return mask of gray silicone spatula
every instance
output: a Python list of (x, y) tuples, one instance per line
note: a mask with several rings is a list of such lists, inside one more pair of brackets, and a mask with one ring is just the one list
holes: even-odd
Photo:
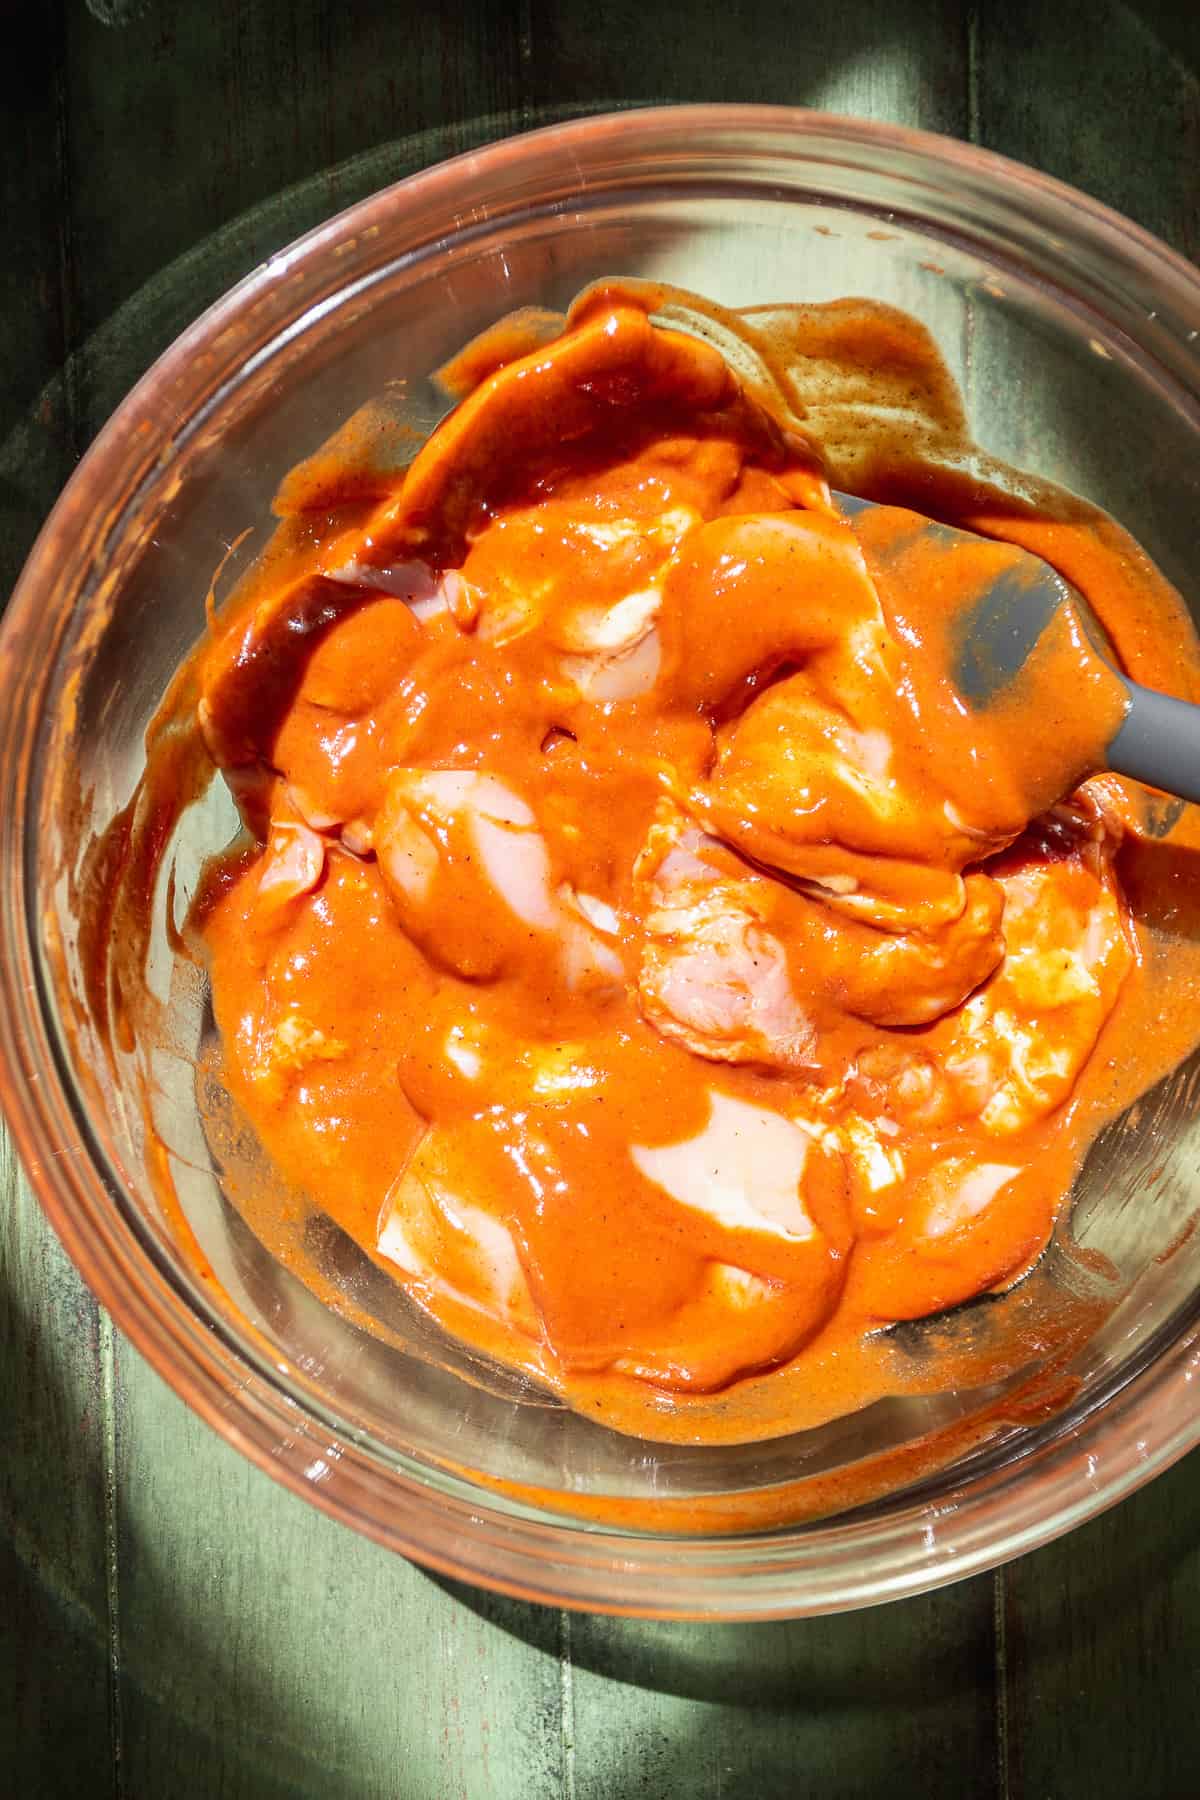
[[(1105, 657), (1129, 696), (1124, 716), (1107, 747), (1106, 768), (1190, 801), (1200, 802), (1200, 707), (1145, 687), (1131, 680), (1117, 666), (1107, 636), (1084, 597), (1047, 563), (1030, 552), (1017, 551), (1009, 565), (989, 583), (962, 622), (960, 646), (954, 678), (961, 695), (975, 709), (985, 708), (1018, 678), (1062, 609), (1070, 608), (1096, 651)], [(981, 541), (972, 534), (928, 520), (922, 530), (935, 536), (940, 549)], [(874, 503), (835, 492), (834, 501), (849, 519), (873, 507)]]

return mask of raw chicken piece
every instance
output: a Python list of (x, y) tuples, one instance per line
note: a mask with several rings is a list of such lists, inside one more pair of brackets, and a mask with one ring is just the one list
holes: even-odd
[(699, 513), (682, 506), (630, 516), (550, 499), (530, 507), (510, 510), (483, 530), (472, 545), (459, 579), (478, 600), (470, 628), (499, 649), (524, 638), (544, 647), (552, 666), (590, 702), (625, 701), (650, 691), (656, 679), (661, 657), (656, 625), (662, 597), (662, 581), (679, 544), (699, 521)]
[[(573, 1189), (571, 1144), (578, 1158), (578, 1134), (568, 1117), (557, 1131), (553, 1120), (531, 1108), (494, 1106), (457, 1125), (432, 1125), (387, 1197), (380, 1220), (377, 1250), (403, 1271), (412, 1296), (443, 1318), (458, 1306), (486, 1316), (520, 1340), (516, 1353), (526, 1362), (569, 1371), (611, 1370), (698, 1392), (718, 1388), (748, 1369), (770, 1366), (794, 1352), (830, 1316), (844, 1280), (849, 1239), (839, 1161), (816, 1139), (782, 1116), (713, 1092), (708, 1125), (688, 1141), (632, 1148), (629, 1181), (642, 1179), (669, 1219), (682, 1208), (691, 1218), (685, 1246), (657, 1302), (622, 1265), (621, 1246), (614, 1246), (611, 1309), (581, 1335), (570, 1299), (577, 1281), (585, 1293), (595, 1271), (560, 1255), (551, 1215)], [(555, 1260), (550, 1278), (541, 1260), (548, 1249)]]
[(817, 1067), (818, 1037), (838, 1013), (901, 1026), (926, 1023), (950, 1011), (991, 974), (1002, 954), (1000, 888), (982, 873), (960, 880), (961, 912), (938, 929), (880, 930), (840, 915), (838, 896), (799, 891), (751, 866), (665, 803), (639, 860), (637, 877), (646, 894), (639, 994), (644, 1015), (663, 1034), (716, 1061), (755, 1062), (796, 1072)]
[[(827, 979), (842, 1008), (851, 1015), (885, 1026), (902, 1027), (927, 1024), (949, 1013), (993, 973), (1005, 952), (1001, 924), (1004, 900), (1000, 886), (987, 875), (975, 871), (962, 879), (962, 914), (931, 930), (914, 924), (905, 930), (900, 918), (883, 930), (854, 918), (841, 919), (838, 897), (822, 898), (819, 907), (830, 915), (820, 932), (820, 951), (826, 958)], [(798, 939), (792, 951), (803, 961), (804, 951)], [(804, 940), (815, 945), (816, 932), (805, 931)]]
[(765, 882), (747, 871), (745, 880), (727, 877), (703, 859), (703, 851), (714, 844), (684, 816), (665, 804), (640, 856), (635, 878), (645, 891), (644, 940), (637, 986), (643, 1014), (658, 1031), (696, 1054), (716, 1061), (757, 1063), (801, 1073), (815, 1068), (816, 1028), (794, 994), (785, 948), (766, 926)]
[(1046, 848), (997, 875), (1005, 895), (1005, 959), (995, 979), (962, 1010), (954, 1037), (941, 1063), (960, 1100), (977, 1112), (981, 1123), (993, 1135), (1011, 1135), (1048, 1114), (1065, 1101), (1094, 1047), (1134, 958), (1112, 873), (1112, 841), (1075, 842)]
[(1113, 891), (1098, 885), (1090, 903), (1068, 889), (1077, 885), (1052, 871), (1052, 866), (1005, 884), (1009, 898), (1006, 910), (1007, 957), (999, 977), (963, 1009), (957, 1041), (942, 1065), (962, 1100), (976, 1108), (983, 1128), (1001, 1137), (1023, 1129), (1066, 1101), (1114, 1004), (1133, 957)]
[(549, 856), (531, 808), (497, 776), (472, 771), (399, 769), (389, 775), (384, 802), (373, 828), (373, 842), (382, 873), (406, 931), (434, 960), (469, 978), (490, 979), (505, 965), (533, 953), (544, 965), (548, 938), (561, 978), (573, 989), (615, 986), (623, 980), (623, 964), (609, 936), (591, 924), (569, 888), (554, 886)]
[[(848, 525), (818, 513), (797, 511), (720, 517), (697, 527), (683, 546), (663, 586), (664, 682), (676, 703), (728, 716), (741, 708), (761, 683), (782, 666), (810, 670), (818, 693), (841, 701), (843, 721), (861, 711), (869, 720), (878, 712), (879, 692), (894, 689), (900, 665), (858, 543)], [(883, 740), (866, 753), (880, 780), (885, 777), (888, 746)]]
[(967, 1160), (951, 1158), (926, 1177), (915, 1199), (913, 1211), (919, 1214), (921, 1234), (928, 1239), (940, 1238), (967, 1225), (986, 1210), (1005, 1186), (1021, 1172), (1019, 1164), (973, 1163)]
[[(1044, 1188), (1026, 1165), (948, 1154), (912, 1178), (899, 1195), (900, 1216), (893, 1219), (890, 1234), (861, 1239), (848, 1290), (849, 1305), (858, 1313), (881, 1320), (919, 1318), (959, 1304), (1020, 1275), (1044, 1248), (1052, 1217)], [(904, 1282), (896, 1283), (897, 1262), (904, 1268)]]
[[(917, 758), (898, 749), (915, 731), (895, 716), (901, 709), (876, 688), (873, 701), (858, 708), (849, 677), (820, 680), (805, 670), (777, 680), (719, 734), (717, 759), (704, 791), (706, 815), (719, 835), (730, 837), (754, 857), (793, 876), (819, 880), (831, 865), (854, 875), (853, 889), (886, 900), (895, 890), (898, 865), (906, 865), (929, 891), (943, 891), (959, 869), (1002, 847), (1023, 823), (1019, 818), (1009, 834), (983, 838), (928, 779)], [(883, 921), (883, 914), (856, 901), (848, 908)]]
[(268, 839), (260, 866), (257, 888), (257, 913), (260, 918), (273, 918), (291, 902), (313, 891), (320, 881), (325, 869), (326, 849), (322, 838), (299, 818), (284, 816), (272, 820)]
[(626, 597), (612, 609), (610, 643), (595, 643), (585, 651), (564, 656), (560, 667), (586, 700), (599, 703), (629, 701), (653, 690), (658, 675), (662, 655), (655, 626), (660, 596), (659, 589), (650, 586)]
[(803, 1128), (784, 1117), (713, 1090), (709, 1124), (703, 1133), (682, 1143), (656, 1148), (634, 1145), (630, 1151), (636, 1167), (683, 1205), (694, 1207), (725, 1228), (762, 1232), (798, 1243), (813, 1239), (817, 1230), (803, 1203), (802, 1186), (813, 1139)]
[(896, 1128), (888, 1119), (867, 1119), (844, 1107), (844, 1084), (838, 1084), (832, 1089), (813, 1095), (807, 1104), (806, 1129), (829, 1150), (840, 1154), (847, 1175), (849, 1204), (857, 1235), (868, 1238), (888, 1233), (900, 1217), (905, 1192), (906, 1164), (903, 1149), (891, 1140)]
[[(988, 779), (954, 767), (949, 788), (931, 778), (922, 695), (914, 688), (902, 621), (892, 629), (854, 529), (821, 513), (793, 512), (716, 518), (691, 531), (664, 577), (660, 633), (663, 645), (662, 692), (681, 708), (701, 710), (719, 726), (715, 764), (689, 804), (715, 832), (760, 862), (798, 878), (821, 880), (839, 855), (850, 895), (893, 897), (901, 863), (927, 887), (1008, 843), (1029, 816), (1006, 790), (1012, 822), (997, 826), (997, 798)], [(952, 715), (961, 732), (963, 707)]]
[(1038, 1122), (1067, 1099), (1117, 999), (1134, 957), (1112, 869), (1114, 844), (1093, 808), (1082, 825), (1078, 812), (1038, 829), (993, 869), (1004, 898), (1003, 923), (1004, 959), (991, 980), (919, 1045), (895, 1041), (870, 1047), (859, 1058), (854, 1082), (885, 1113), (909, 1128), (932, 1130), (973, 1117), (992, 1135), (1009, 1136)]
[(653, 1330), (634, 1335), (608, 1363), (614, 1373), (652, 1382), (658, 1387), (700, 1394), (722, 1389), (740, 1377), (781, 1364), (801, 1349), (830, 1317), (840, 1291), (840, 1266), (820, 1257), (820, 1272), (809, 1289), (763, 1278), (740, 1265), (715, 1258), (703, 1264), (700, 1278), (687, 1300), (657, 1321)]
[(491, 1212), (463, 1197), (453, 1134), (431, 1127), (383, 1203), (377, 1249), (412, 1278), (417, 1298), (446, 1297), (497, 1318), (530, 1337), (540, 1336), (540, 1325), (512, 1232)]
[(841, 1157), (806, 1128), (776, 1112), (710, 1089), (710, 1117), (703, 1130), (686, 1140), (661, 1146), (633, 1145), (630, 1153), (636, 1169), (689, 1215), (688, 1241), (705, 1254), (698, 1290), (659, 1328), (655, 1341), (630, 1345), (613, 1366), (669, 1386), (715, 1387), (752, 1368), (769, 1366), (795, 1353), (828, 1319), (842, 1290), (850, 1241)]

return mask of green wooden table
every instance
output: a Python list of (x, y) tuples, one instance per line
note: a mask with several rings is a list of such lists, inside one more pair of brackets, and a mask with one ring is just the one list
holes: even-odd
[[(0, 1794), (29, 1797), (345, 1796), (703, 1800), (708, 1796), (1188, 1796), (1200, 1793), (1200, 1459), (1193, 1457), (1115, 1512), (997, 1575), (864, 1615), (770, 1626), (663, 1626), (560, 1614), (494, 1598), (432, 1577), (335, 1526), (253, 1470), (195, 1420), (116, 1334), (75, 1276), (0, 1142)], [(59, 486), (127, 386), (197, 311), (267, 253), (362, 193), (467, 145), (575, 111), (638, 100), (703, 99), (799, 103), (909, 123), (972, 139), (1049, 170), (1104, 198), (1193, 256), (1200, 255), (1200, 3), (1196, 0), (726, 0), (693, 6), (644, 0), (519, 0), (509, 9), (471, 0), (36, 0), (20, 7), (25, 43), (4, 43), (1, 178), (8, 251), (0, 272), (0, 591), (6, 593)]]

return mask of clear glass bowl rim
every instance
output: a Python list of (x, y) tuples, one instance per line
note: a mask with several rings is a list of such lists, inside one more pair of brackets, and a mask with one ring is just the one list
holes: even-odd
[[(764, 1618), (835, 1612), (919, 1592), (994, 1566), (1060, 1535), (1133, 1491), (1200, 1441), (1200, 1415), (1189, 1387), (1200, 1362), (1200, 1303), (1172, 1322), (1155, 1346), (1096, 1403), (1060, 1414), (1021, 1454), (853, 1513), (770, 1534), (710, 1537), (628, 1534), (510, 1505), (469, 1480), (379, 1454), (186, 1294), (135, 1222), (137, 1210), (80, 1112), (54, 1043), (38, 955), (34, 849), (39, 781), (37, 751), (59, 651), (120, 520), (105, 513), (114, 493), (132, 494), (169, 460), (172, 418), (191, 431), (219, 386), (322, 299), (321, 272), (337, 270), (336, 293), (394, 218), (441, 219), (441, 235), (526, 204), (532, 175), (566, 169), (584, 190), (592, 173), (610, 181), (638, 157), (711, 176), (715, 162), (767, 154), (816, 194), (822, 165), (906, 173), (965, 204), (978, 195), (1017, 231), (1050, 233), (1157, 295), (1164, 318), (1200, 324), (1200, 272), (1148, 233), (1067, 185), (976, 147), (904, 128), (784, 107), (680, 106), (597, 115), (503, 140), (418, 173), (351, 206), (261, 265), (183, 333), (130, 392), (74, 472), (36, 542), (0, 625), (0, 680), (12, 710), (0, 757), (0, 1099), (21, 1159), (44, 1210), (90, 1288), (139, 1351), (183, 1400), (252, 1462), (335, 1518), (442, 1572), (541, 1603), (660, 1617)], [(1200, 390), (1200, 356), (1176, 329), (1170, 358)], [(82, 1136), (88, 1156), (62, 1155), (63, 1146)]]

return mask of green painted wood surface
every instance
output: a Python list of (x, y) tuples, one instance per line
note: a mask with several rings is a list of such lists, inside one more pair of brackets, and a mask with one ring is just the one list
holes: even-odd
[[(1200, 1459), (1192, 1458), (1117, 1511), (1000, 1574), (864, 1615), (770, 1626), (661, 1625), (555, 1614), (440, 1581), (337, 1528), (253, 1470), (193, 1419), (110, 1328), (78, 1281), (3, 1146), (0, 1158), (0, 1793), (38, 1797), (344, 1797), (705, 1800), (709, 1796), (1180, 1796), (1200, 1793)], [(432, 7), (338, 0), (48, 0), (25, 11), (32, 44), (4, 69), (0, 177), (9, 254), (0, 268), (0, 591), (6, 591), (72, 462), (135, 377), (195, 313), (263, 255), (348, 201), (432, 159), (571, 109), (642, 99), (753, 99), (824, 106), (970, 136), (1096, 192), (1194, 255), (1200, 250), (1200, 7), (1177, 1), (819, 0), (790, 9), (758, 0), (711, 5), (525, 0), (508, 11), (467, 0)]]

